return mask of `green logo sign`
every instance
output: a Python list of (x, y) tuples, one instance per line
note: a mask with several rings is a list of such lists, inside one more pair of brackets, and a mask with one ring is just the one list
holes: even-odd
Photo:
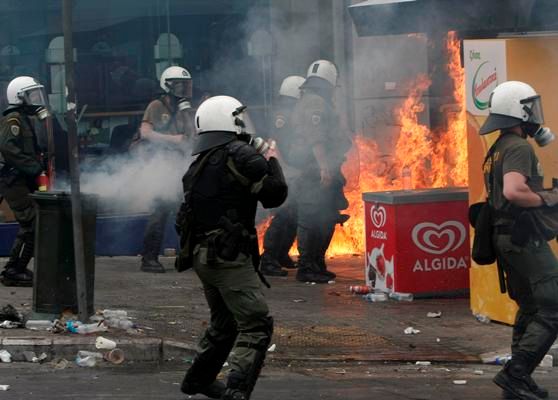
[[(497, 71), (495, 67), (493, 71), (489, 76), (483, 77), (480, 71), (488, 64), (488, 60), (480, 64), (474, 75), (472, 83), (472, 93), (474, 105), (480, 110), (484, 110), (488, 109), (489, 105), (489, 101), (483, 101), (479, 98), (482, 94), (487, 92), (491, 88), (493, 83), (498, 83)], [(477, 83), (480, 75), (480, 83)]]

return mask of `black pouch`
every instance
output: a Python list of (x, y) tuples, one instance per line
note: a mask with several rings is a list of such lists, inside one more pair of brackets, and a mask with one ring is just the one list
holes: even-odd
[(216, 243), (217, 255), (224, 260), (228, 261), (232, 261), (236, 260), (241, 252), (247, 253), (246, 250), (246, 232), (242, 224), (238, 223), (232, 223), (229, 218), (222, 216), (219, 221), (219, 226), (225, 231), (216, 238)]
[(480, 265), (489, 265), (496, 262), (496, 252), (494, 248), (492, 239), (494, 231), (492, 223), (492, 215), (490, 205), (486, 202), (472, 204), (469, 209), (469, 219), (471, 224), (475, 230), (475, 234), (472, 249), (472, 257), (475, 262)]
[(183, 272), (193, 267), (193, 257), (194, 237), (191, 218), (185, 207), (184, 202), (177, 215), (176, 220), (175, 228), (180, 237), (180, 248), (175, 261), (175, 269), (179, 272)]

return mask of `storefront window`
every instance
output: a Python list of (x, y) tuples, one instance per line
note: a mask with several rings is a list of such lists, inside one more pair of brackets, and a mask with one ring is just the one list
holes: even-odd
[[(269, 31), (269, 0), (217, 0), (213, 1), (191, 0), (74, 0), (73, 18), (75, 81), (79, 120), (78, 131), (86, 148), (91, 145), (110, 146), (115, 127), (137, 124), (146, 105), (161, 93), (158, 79), (162, 71), (169, 65), (179, 65), (188, 69), (193, 77), (193, 106), (197, 105), (203, 97), (218, 94), (232, 95), (260, 110), (267, 104), (266, 92), (270, 86), (269, 77), (262, 69), (270, 68), (269, 59), (254, 53), (250, 39), (257, 30)], [(32, 75), (44, 83), (53, 109), (62, 130), (65, 124), (60, 116), (65, 110), (65, 90), (62, 23), (62, 0), (9, 0), (0, 3), (0, 19), (3, 28), (0, 34), (0, 89), (4, 94), (7, 83), (17, 75)], [(5, 107), (5, 96), (1, 95), (0, 104)]]

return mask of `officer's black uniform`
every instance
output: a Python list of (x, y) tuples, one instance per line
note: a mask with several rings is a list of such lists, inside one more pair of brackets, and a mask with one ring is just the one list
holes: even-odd
[[(320, 78), (309, 78), (303, 86), (304, 90), (302, 97), (297, 104), (293, 113), (292, 120), (294, 135), (289, 152), (292, 164), (303, 172), (293, 185), (293, 190), (298, 206), (298, 223), (297, 234), (300, 257), (298, 263), (297, 280), (324, 283), (331, 279), (335, 278), (335, 274), (326, 270), (325, 255), (330, 243), (337, 223), (343, 223), (347, 218), (338, 211), (348, 208), (348, 202), (344, 195), (343, 190), (346, 181), (341, 171), (341, 166), (345, 159), (345, 155), (350, 147), (350, 140), (341, 133), (337, 114), (332, 103), (333, 87)], [(320, 146), (325, 150), (326, 163), (332, 179), (330, 184), (326, 186), (321, 183), (320, 167), (313, 150), (315, 146)]]
[(222, 398), (228, 400), (249, 398), (260, 372), (273, 331), (273, 323), (261, 289), (261, 283), (255, 268), (259, 263), (259, 258), (255, 224), (255, 217), (258, 200), (266, 208), (277, 207), (283, 203), (287, 195), (287, 186), (276, 158), (268, 161), (251, 146), (231, 132), (210, 132), (199, 136), (212, 135), (222, 136), (215, 144), (203, 149), (184, 177), (185, 202), (182, 207), (191, 215), (191, 227), (194, 237), (193, 266), (202, 283), (211, 314), (211, 322), (200, 343), (201, 350), (184, 378), (182, 391), (188, 394), (202, 393), (217, 399), (220, 393), (215, 380), (229, 354), (229, 362), (232, 369), (228, 377), (226, 390)]
[(12, 247), (9, 260), (2, 274), (2, 284), (9, 286), (31, 286), (33, 281), (33, 273), (26, 268), (34, 253), (35, 212), (34, 202), (29, 195), (37, 189), (36, 178), (44, 169), (40, 157), (40, 151), (31, 118), (22, 107), (15, 108), (11, 107), (4, 112), (4, 116), (0, 122), (0, 193), (7, 202), (20, 226), (16, 239)]
[[(288, 253), (294, 242), (296, 237), (297, 225), (297, 206), (295, 197), (289, 196), (286, 202), (274, 215), (270, 225), (265, 233), (263, 243), (264, 251), (262, 255), (261, 266), (261, 270), (265, 275), (276, 276), (285, 276), (288, 274), (280, 267), (291, 268), (297, 267), (296, 266)], [(277, 109), (274, 116), (275, 139), (280, 152), (285, 162), (289, 163), (289, 154), (288, 143), (292, 138), (291, 115), (298, 99), (287, 96), (281, 96), (279, 99)]]

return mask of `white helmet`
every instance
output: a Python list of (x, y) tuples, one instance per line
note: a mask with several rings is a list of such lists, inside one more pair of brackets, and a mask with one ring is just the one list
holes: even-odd
[(531, 86), (525, 83), (517, 81), (509, 81), (501, 84), (496, 87), (491, 94), (489, 102), (489, 116), (479, 131), (481, 135), (487, 134), (496, 130), (509, 128), (520, 125), (522, 123), (530, 123), (539, 125), (544, 123), (544, 119), (542, 107), (541, 98)]
[(41, 119), (47, 118), (49, 116), (48, 107), (48, 101), (44, 86), (39, 83), (36, 79), (28, 76), (22, 76), (15, 78), (8, 84), (6, 92), (8, 103), (13, 106), (29, 106), (35, 109), (32, 111)]
[(160, 87), (166, 92), (180, 98), (192, 98), (192, 87), (191, 74), (184, 68), (177, 66), (172, 66), (165, 69), (161, 75), (160, 80)]
[(300, 90), (305, 80), (303, 76), (292, 75), (285, 78), (282, 82), (279, 91), (279, 95), (293, 98), (298, 99), (301, 97)]
[(44, 87), (35, 79), (28, 76), (22, 76), (15, 78), (8, 84), (6, 93), (8, 102), (11, 105), (17, 105), (44, 106), (48, 105)]
[(307, 79), (313, 77), (321, 78), (328, 82), (333, 86), (337, 86), (338, 73), (337, 68), (333, 63), (327, 60), (317, 60), (312, 63), (309, 68), (307, 74)]
[(195, 115), (195, 125), (198, 136), (192, 154), (195, 155), (212, 148), (229, 142), (236, 139), (236, 136), (242, 134), (255, 134), (254, 126), (246, 110), (246, 106), (236, 99), (229, 96), (215, 96), (206, 100), (199, 106)]

